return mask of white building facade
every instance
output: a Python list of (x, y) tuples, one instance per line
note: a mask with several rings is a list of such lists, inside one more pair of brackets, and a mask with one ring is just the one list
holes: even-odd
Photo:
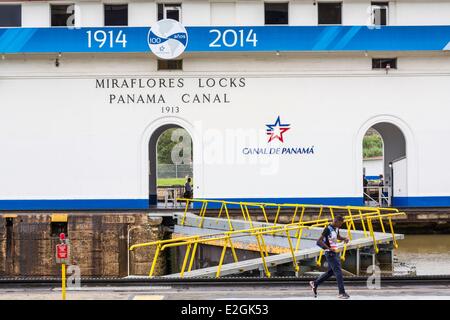
[[(367, 130), (374, 127), (384, 140), (384, 176), (394, 185), (393, 205), (401, 207), (450, 207), (450, 152), (446, 147), (450, 134), (450, 0), (373, 2), (360, 0), (326, 1), (212, 1), (198, 0), (174, 2), (129, 1), (0, 1), (0, 10), (0, 210), (23, 210), (148, 209), (154, 203), (156, 192), (156, 141), (160, 133), (170, 127), (182, 127), (189, 132), (193, 147), (194, 193), (195, 198), (327, 204), (363, 204), (363, 164), (362, 141)], [(187, 31), (188, 39), (184, 53), (172, 60), (161, 60), (149, 49), (149, 30), (158, 19), (178, 19)], [(57, 25), (65, 9), (73, 24), (68, 27)]]

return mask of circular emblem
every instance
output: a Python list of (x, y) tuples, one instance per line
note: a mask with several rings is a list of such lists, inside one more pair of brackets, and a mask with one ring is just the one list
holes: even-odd
[(151, 51), (158, 57), (162, 59), (174, 59), (183, 53), (187, 45), (188, 39), (187, 31), (181, 23), (172, 19), (164, 19), (156, 22), (150, 29), (148, 35), (148, 43)]

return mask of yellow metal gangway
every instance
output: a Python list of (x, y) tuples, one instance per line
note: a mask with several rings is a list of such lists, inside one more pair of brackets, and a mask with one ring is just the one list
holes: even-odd
[[(393, 226), (392, 218), (406, 215), (396, 209), (349, 206), (331, 206), (296, 204), (278, 204), (268, 203), (234, 202), (215, 200), (191, 199), (180, 199), (186, 202), (186, 209), (182, 218), (181, 225), (185, 224), (189, 204), (195, 201), (202, 203), (199, 216), (200, 220), (199, 227), (203, 226), (207, 207), (209, 202), (220, 203), (221, 207), (218, 216), (219, 219), (224, 211), (230, 230), (211, 234), (189, 236), (132, 245), (130, 250), (146, 247), (156, 247), (155, 253), (148, 276), (152, 277), (160, 254), (166, 249), (177, 247), (187, 247), (180, 273), (180, 277), (184, 276), (187, 267), (187, 272), (191, 272), (194, 262), (196, 250), (200, 244), (213, 244), (222, 246), (222, 253), (217, 268), (216, 277), (220, 277), (222, 267), (227, 249), (231, 249), (233, 260), (238, 262), (233, 241), (238, 238), (251, 236), (255, 238), (255, 242), (259, 251), (266, 276), (271, 277), (266, 261), (269, 254), (264, 239), (264, 235), (286, 234), (289, 245), (289, 251), (292, 257), (292, 261), (295, 271), (298, 271), (298, 263), (295, 254), (299, 249), (303, 230), (326, 226), (334, 219), (335, 211), (343, 211), (347, 213), (343, 218), (347, 228), (348, 239), (352, 239), (351, 231), (356, 229), (355, 221), (359, 222), (363, 228), (364, 238), (370, 238), (377, 253), (378, 246), (373, 225), (374, 220), (380, 223), (382, 233), (386, 234), (384, 223), (388, 224), (394, 247), (398, 247)], [(277, 210), (272, 226), (254, 227), (248, 207), (260, 208), (264, 214), (266, 209), (271, 207)], [(230, 205), (239, 205), (245, 221), (249, 223), (250, 229), (234, 230), (228, 209)], [(282, 207), (294, 209), (290, 224), (276, 224)], [(318, 219), (303, 221), (303, 215), (306, 209), (318, 209)], [(344, 244), (341, 259), (345, 260), (347, 244)], [(317, 261), (320, 266), (323, 253), (322, 249)], [(320, 218), (326, 211), (331, 215), (327, 218)], [(264, 215), (266, 223), (269, 223), (266, 213)], [(299, 220), (295, 221), (298, 214)]]
[[(274, 203), (246, 202), (241, 202), (221, 200), (201, 199), (193, 199), (179, 198), (178, 201), (186, 203), (181, 225), (184, 225), (187, 213), (191, 208), (191, 204), (199, 203), (201, 206), (199, 212), (200, 221), (198, 227), (203, 227), (203, 223), (206, 216), (209, 203), (217, 206), (220, 203), (220, 207), (217, 218), (221, 218), (224, 213), (228, 222), (229, 230), (233, 230), (232, 224), (229, 211), (231, 206), (238, 207), (244, 220), (249, 222), (249, 226), (253, 226), (250, 211), (253, 207), (259, 209), (263, 216), (266, 223), (273, 223), (273, 225), (277, 225), (282, 209), (291, 210), (292, 217), (289, 223), (303, 222), (306, 210), (312, 210), (317, 212), (317, 220), (320, 220), (322, 216), (328, 215), (332, 220), (338, 211), (350, 217), (350, 223), (352, 223), (352, 227), (356, 230), (352, 217), (361, 216), (365, 213), (375, 213), (379, 216), (383, 213), (399, 213), (399, 210), (395, 208), (381, 208), (375, 207), (353, 206), (320, 205), (312, 204), (296, 204), (290, 203), (286, 204)], [(269, 222), (267, 210), (272, 207), (276, 212), (274, 220)], [(385, 227), (381, 218), (378, 218), (382, 232), (385, 233)], [(367, 230), (363, 219), (360, 219), (364, 233), (366, 234)]]

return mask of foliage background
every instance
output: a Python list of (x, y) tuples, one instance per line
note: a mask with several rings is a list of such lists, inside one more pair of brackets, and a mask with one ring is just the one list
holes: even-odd
[(378, 157), (383, 155), (383, 142), (381, 137), (377, 132), (373, 131), (369, 131), (365, 136), (363, 140), (363, 157), (365, 158)]

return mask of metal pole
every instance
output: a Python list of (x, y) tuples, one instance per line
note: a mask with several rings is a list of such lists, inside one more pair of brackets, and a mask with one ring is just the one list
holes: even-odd
[(391, 186), (390, 184), (391, 190), (391, 204), (392, 206), (392, 201), (395, 195), (394, 194), (394, 173), (393, 164), (391, 161), (389, 164), (390, 172), (390, 176)]
[(65, 263), (62, 263), (61, 267), (62, 275), (62, 300), (66, 300), (66, 268)]
[(356, 250), (356, 275), (359, 276), (360, 274), (360, 250), (358, 247)]
[(130, 245), (130, 239), (131, 231), (135, 229), (142, 228), (142, 226), (134, 226), (130, 228), (129, 229), (129, 225), (127, 228), (127, 275), (130, 276), (130, 249), (129, 251)]
[(130, 230), (129, 226), (127, 226), (127, 276), (131, 275), (130, 274), (130, 268), (129, 264), (130, 260), (130, 252), (129, 248), (130, 248), (129, 244), (129, 240)]
[(379, 207), (382, 207), (382, 188), (380, 187), (378, 187), (378, 191), (379, 195), (378, 194), (379, 203)]
[(133, 229), (139, 228), (142, 226), (136, 226), (129, 228), (129, 225), (127, 228), (127, 276), (130, 276), (130, 249), (129, 251), (130, 245), (130, 234)]

